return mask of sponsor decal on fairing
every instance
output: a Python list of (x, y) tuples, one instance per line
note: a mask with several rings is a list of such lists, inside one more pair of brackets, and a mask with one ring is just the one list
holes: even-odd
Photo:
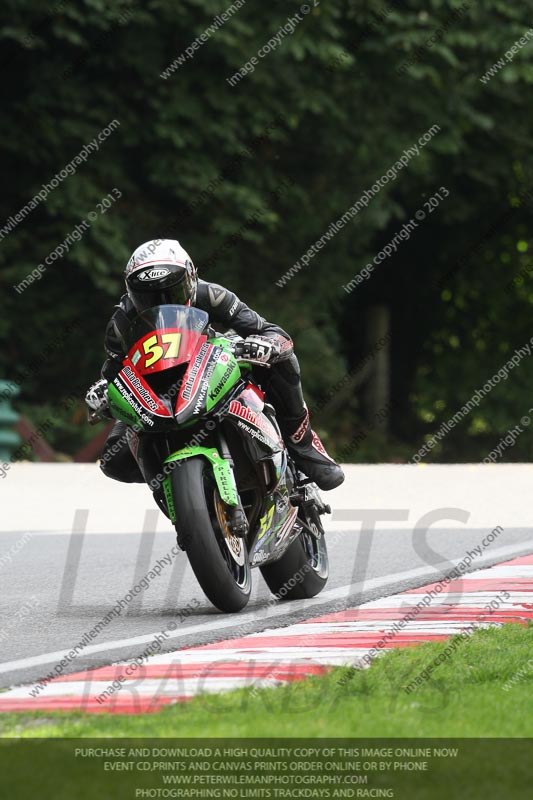
[(170, 413), (167, 408), (154, 398), (147, 384), (126, 364), (119, 375), (126, 384), (127, 388), (131, 388), (135, 396), (146, 409), (158, 416), (170, 417)]
[(240, 429), (241, 429), (251, 437), (259, 441), (269, 447), (272, 447), (272, 441), (266, 438), (260, 431), (256, 429), (251, 427), (241, 420), (239, 420), (237, 424)]
[(131, 408), (144, 423), (153, 426), (155, 421), (149, 416), (141, 405), (137, 401), (132, 393), (127, 388), (118, 376), (113, 383), (113, 385), (127, 402)]
[[(218, 384), (212, 390), (209, 395), (210, 399), (213, 400), (218, 396), (223, 389), (227, 381), (233, 373), (234, 368), (233, 364), (229, 364), (226, 370), (223, 374)], [(221, 360), (219, 357), (219, 361)]]
[(257, 413), (241, 403), (237, 400), (231, 401), (228, 412), (230, 414), (239, 418), (239, 420), (248, 422), (260, 429), (270, 440), (276, 442), (278, 445), (282, 443), (274, 427), (261, 413)]
[(196, 380), (202, 368), (207, 355), (211, 347), (209, 343), (205, 342), (200, 349), (193, 363), (188, 372), (187, 379), (181, 391), (181, 395), (185, 400), (189, 401), (192, 397), (195, 386)]

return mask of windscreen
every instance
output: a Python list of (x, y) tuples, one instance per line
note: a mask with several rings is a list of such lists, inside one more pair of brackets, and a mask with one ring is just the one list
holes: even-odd
[(201, 342), (206, 340), (205, 330), (209, 321), (208, 314), (200, 309), (178, 305), (161, 305), (148, 309), (137, 316), (123, 333), (121, 337), (124, 350), (139, 373), (144, 375), (162, 371), (188, 362)]

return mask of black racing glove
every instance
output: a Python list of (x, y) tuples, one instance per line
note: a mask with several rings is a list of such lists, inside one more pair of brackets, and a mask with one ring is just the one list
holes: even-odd
[(104, 379), (100, 379), (92, 385), (86, 393), (85, 400), (88, 410), (89, 422), (95, 422), (104, 418), (111, 418), (108, 403), (108, 395), (107, 393), (108, 381)]
[(235, 352), (236, 357), (244, 361), (266, 365), (271, 361), (275, 360), (281, 354), (281, 347), (274, 339), (260, 335), (251, 335), (236, 345)]

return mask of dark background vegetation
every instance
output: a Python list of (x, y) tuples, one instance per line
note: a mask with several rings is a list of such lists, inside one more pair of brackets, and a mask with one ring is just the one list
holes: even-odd
[[(0, 376), (18, 380), (23, 390), (15, 405), (37, 424), (52, 415), (56, 424), (46, 436), (61, 452), (73, 454), (95, 431), (84, 425), (83, 403), (58, 403), (97, 379), (103, 358), (102, 331), (122, 288), (121, 271), (132, 249), (145, 240), (162, 236), (178, 238), (192, 256), (202, 277), (228, 285), (254, 308), (291, 331), (301, 362), (310, 407), (371, 350), (371, 308), (387, 307), (391, 323), (390, 410), (387, 429), (373, 429), (372, 414), (361, 402), (364, 386), (348, 384), (314, 416), (314, 424), (334, 453), (343, 451), (344, 460), (405, 460), (532, 336), (533, 264), (530, 258), (533, 202), (520, 202), (520, 193), (533, 187), (532, 124), (533, 41), (485, 85), (479, 79), (531, 25), (531, 2), (428, 0), (322, 0), (275, 52), (260, 61), (254, 73), (231, 88), (226, 81), (298, 10), (300, 3), (251, 0), (166, 81), (159, 74), (230, 4), (229, 0), (71, 0), (5, 0), (0, 11), (3, 80), (0, 227), (114, 118), (122, 124), (99, 149), (1, 242)], [(533, 404), (532, 362), (527, 358), (435, 449), (428, 460), (481, 460)], [(283, 289), (274, 282), (434, 123), (442, 129), (416, 158)], [(442, 185), (451, 195), (353, 294), (341, 290)], [(19, 296), (13, 289), (116, 186), (123, 195), (60, 260)], [(466, 11), (431, 49), (424, 44), (461, 4)], [(526, 431), (503, 458), (529, 460), (530, 436)], [(418, 63), (401, 75), (398, 67), (418, 52)], [(63, 344), (43, 360), (43, 348), (58, 339)], [(284, 120), (265, 137), (265, 129), (281, 115)], [(217, 190), (197, 202), (211, 180)], [(256, 224), (244, 224), (258, 211)], [(232, 235), (232, 247), (220, 250)]]

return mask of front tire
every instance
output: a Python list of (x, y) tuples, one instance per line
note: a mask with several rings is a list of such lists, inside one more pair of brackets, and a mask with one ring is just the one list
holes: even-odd
[(303, 532), (298, 536), (279, 560), (259, 568), (272, 593), (279, 599), (294, 600), (311, 598), (320, 593), (326, 584), (329, 576), (329, 562), (324, 532), (318, 511), (314, 508), (302, 514), (302, 521), (316, 533), (310, 533), (304, 528)]
[(221, 498), (210, 466), (201, 458), (183, 460), (171, 475), (172, 491), (176, 515), (175, 527), (180, 541), (186, 551), (193, 571), (203, 591), (212, 604), (224, 613), (236, 613), (247, 605), (251, 591), (251, 571), (245, 539), (234, 536), (228, 530), (226, 518), (226, 507)]

